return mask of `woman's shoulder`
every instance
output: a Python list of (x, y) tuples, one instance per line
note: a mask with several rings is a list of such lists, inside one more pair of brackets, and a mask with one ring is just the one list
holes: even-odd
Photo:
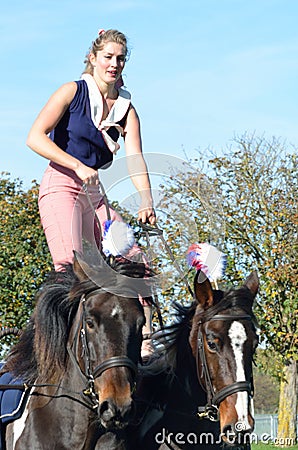
[(69, 102), (73, 99), (77, 91), (77, 85), (75, 81), (71, 81), (63, 84), (57, 89), (54, 95), (60, 97), (58, 98), (64, 99)]
[(56, 92), (56, 95), (61, 101), (70, 106), (71, 110), (76, 109), (83, 100), (84, 102), (86, 97), (87, 87), (82, 79), (77, 81), (73, 81), (67, 82), (61, 85)]
[(58, 89), (59, 90), (66, 91), (76, 91), (77, 87), (77, 81), (70, 81), (62, 84)]
[(56, 90), (51, 96), (49, 100), (49, 102), (50, 102), (57, 105), (58, 107), (63, 106), (63, 108), (67, 107), (72, 101), (76, 94), (77, 90), (77, 86), (75, 82), (68, 82), (61, 85)]

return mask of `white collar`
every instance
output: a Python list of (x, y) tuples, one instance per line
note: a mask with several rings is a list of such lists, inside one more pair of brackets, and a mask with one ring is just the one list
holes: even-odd
[[(98, 129), (102, 123), (103, 105), (103, 100), (102, 95), (97, 85), (93, 76), (89, 74), (84, 74), (80, 77), (87, 83), (90, 103), (91, 113), (91, 117), (94, 124)], [(113, 123), (120, 121), (126, 113), (130, 104), (131, 94), (126, 90), (122, 88), (118, 88), (118, 93), (119, 93), (118, 97), (110, 111), (107, 117), (104, 121), (106, 123), (110, 122)]]
[(111, 152), (116, 153), (121, 146), (111, 138), (107, 132), (108, 129), (112, 126), (116, 127), (121, 135), (123, 135), (123, 128), (117, 123), (124, 117), (130, 105), (131, 94), (124, 89), (120, 88), (118, 90), (118, 97), (105, 120), (102, 120), (103, 110), (103, 97), (92, 75), (84, 73), (81, 77), (87, 84), (90, 104), (91, 117), (94, 124), (102, 133), (102, 135), (107, 145)]

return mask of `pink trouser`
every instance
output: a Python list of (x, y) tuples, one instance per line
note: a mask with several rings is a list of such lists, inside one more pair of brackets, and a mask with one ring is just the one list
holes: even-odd
[[(107, 210), (98, 186), (88, 186), (88, 191), (93, 207), (91, 208), (87, 197), (82, 187), (82, 182), (73, 171), (62, 167), (51, 162), (46, 170), (40, 185), (39, 198), (39, 210), (42, 224), (46, 237), (48, 245), (54, 265), (56, 271), (64, 271), (64, 264), (73, 264), (73, 249), (82, 254), (83, 250), (83, 239), (98, 247), (100, 244), (98, 241), (100, 235), (96, 231), (94, 216), (95, 211), (102, 226), (107, 217)], [(110, 207), (111, 220), (115, 220), (123, 221), (122, 217)], [(129, 253), (129, 257), (141, 252), (140, 248), (135, 244)]]

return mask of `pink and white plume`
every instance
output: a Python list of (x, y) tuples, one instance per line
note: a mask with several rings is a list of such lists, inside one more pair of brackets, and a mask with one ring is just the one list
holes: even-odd
[(211, 282), (215, 282), (218, 280), (223, 278), (225, 272), (227, 259), (226, 255), (213, 246), (208, 243), (201, 243), (197, 244), (191, 244), (187, 252), (187, 262), (190, 267), (194, 267), (196, 270), (200, 270), (208, 277)]

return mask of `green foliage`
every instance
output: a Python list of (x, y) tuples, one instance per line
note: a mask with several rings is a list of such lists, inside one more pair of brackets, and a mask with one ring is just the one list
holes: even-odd
[(9, 174), (2, 173), (0, 179), (0, 207), (1, 211), (0, 240), (1, 249), (0, 254), (0, 326), (5, 327), (15, 326), (22, 329), (34, 307), (34, 298), (37, 289), (44, 280), (46, 273), (53, 267), (40, 221), (37, 202), (38, 198), (38, 185), (34, 181), (29, 191), (24, 191), (22, 183), (19, 179), (9, 180)]
[[(189, 162), (185, 171), (173, 174), (172, 179), (163, 185), (164, 199), (160, 206), (170, 212), (167, 216), (167, 220), (158, 223), (165, 231), (174, 254), (185, 257), (189, 243), (208, 241), (228, 254), (228, 265), (226, 275), (226, 282), (232, 284), (243, 280), (252, 269), (257, 268), (261, 283), (260, 291), (255, 308), (260, 327), (261, 338), (287, 361), (298, 357), (298, 347), (297, 318), (298, 314), (297, 223), (297, 155), (289, 150), (286, 146), (275, 139), (269, 142), (262, 138), (245, 136), (234, 141), (234, 145), (227, 153), (221, 156), (209, 155), (204, 159)], [(169, 292), (163, 298), (163, 304), (168, 306), (174, 292), (179, 301), (185, 301), (185, 290), (181, 290), (173, 283)], [(182, 221), (186, 225), (183, 229), (183, 240), (177, 231)], [(166, 267), (170, 277), (173, 267), (167, 257)]]
[(284, 365), (284, 359), (282, 354), (275, 351), (272, 346), (267, 346), (266, 348), (262, 348), (258, 347), (256, 354), (256, 363), (258, 372), (273, 378), (281, 380), (282, 379), (281, 375), (283, 371)]
[(222, 158), (215, 158), (211, 161), (224, 196), (224, 216), (227, 233), (226, 238), (237, 269), (241, 270), (256, 266), (261, 278), (261, 288), (256, 310), (261, 328), (261, 337), (271, 344), (276, 351), (282, 353), (285, 359), (297, 358), (297, 320), (298, 306), (297, 283), (297, 250), (298, 246), (297, 233), (297, 154), (287, 153), (284, 145), (274, 139), (270, 142), (260, 139), (245, 137), (236, 142), (238, 148)]

